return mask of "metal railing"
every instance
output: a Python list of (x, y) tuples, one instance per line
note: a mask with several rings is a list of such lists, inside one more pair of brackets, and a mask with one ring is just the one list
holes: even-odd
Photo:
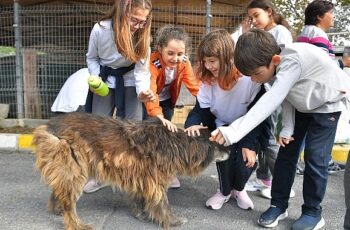
[[(9, 118), (25, 118), (46, 119), (52, 116), (50, 108), (57, 94), (67, 78), (77, 70), (86, 66), (85, 56), (87, 51), (89, 35), (93, 25), (111, 6), (84, 3), (66, 4), (45, 4), (30, 6), (21, 6), (16, 3), (10, 7), (0, 7), (0, 103), (10, 104)], [(194, 58), (195, 49), (204, 34), (214, 27), (226, 28), (229, 32), (233, 32), (236, 26), (242, 19), (240, 15), (243, 10), (240, 6), (219, 9), (208, 0), (206, 5), (200, 6), (174, 6), (153, 8), (152, 33), (163, 24), (175, 24), (182, 25), (192, 37), (192, 58)], [(180, 97), (178, 101), (179, 106), (186, 106), (194, 103), (194, 99), (186, 90), (182, 90)]]

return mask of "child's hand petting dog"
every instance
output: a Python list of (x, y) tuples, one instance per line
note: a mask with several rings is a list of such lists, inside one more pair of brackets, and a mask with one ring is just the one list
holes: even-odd
[(184, 131), (188, 136), (197, 137), (195, 136), (200, 136), (200, 130), (203, 129), (207, 129), (207, 127), (206, 126), (198, 125), (195, 125), (191, 126), (185, 129)]
[(164, 126), (167, 127), (168, 130), (172, 132), (177, 132), (177, 126), (170, 121), (164, 118), (165, 117), (161, 114), (157, 115), (157, 116), (161, 121)]

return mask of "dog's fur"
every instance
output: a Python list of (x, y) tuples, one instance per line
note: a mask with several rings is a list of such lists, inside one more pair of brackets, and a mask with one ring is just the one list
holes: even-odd
[(47, 125), (40, 126), (34, 132), (33, 144), (35, 145), (36, 167), (40, 170), (42, 178), (52, 189), (52, 194), (49, 200), (48, 208), (52, 212), (59, 214), (63, 212), (65, 229), (93, 229), (89, 225), (85, 225), (81, 222), (76, 214), (76, 203), (82, 192), (83, 188), (89, 177), (93, 177), (102, 182), (120, 189), (131, 198), (133, 206), (133, 213), (137, 218), (156, 220), (164, 229), (184, 223), (185, 219), (177, 218), (171, 213), (167, 195), (167, 189), (173, 176), (177, 174), (195, 176), (206, 168), (215, 158), (223, 160), (228, 158), (228, 150), (208, 140), (209, 133), (202, 132), (201, 137), (188, 137), (182, 129), (175, 133), (170, 132), (158, 121), (131, 122), (82, 113), (72, 113), (65, 115), (61, 115), (50, 120)]

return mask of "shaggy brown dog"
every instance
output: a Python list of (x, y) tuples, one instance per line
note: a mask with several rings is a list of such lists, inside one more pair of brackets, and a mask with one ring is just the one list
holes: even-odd
[(33, 144), (36, 145), (36, 167), (40, 170), (42, 178), (52, 189), (52, 194), (49, 200), (48, 208), (52, 212), (59, 214), (63, 212), (65, 229), (93, 229), (88, 225), (82, 224), (76, 213), (76, 203), (82, 192), (83, 188), (89, 177), (93, 177), (102, 182), (120, 189), (130, 196), (133, 206), (133, 214), (138, 218), (156, 220), (164, 229), (185, 223), (185, 218), (177, 218), (171, 213), (167, 195), (167, 189), (173, 176), (177, 174), (195, 176), (202, 171), (215, 159), (224, 160), (228, 158), (228, 150), (208, 141), (209, 133), (196, 138), (187, 136), (181, 129), (176, 133), (169, 132), (159, 121), (132, 122), (81, 113), (72, 113), (59, 116), (50, 120), (47, 125), (38, 127), (34, 132)]

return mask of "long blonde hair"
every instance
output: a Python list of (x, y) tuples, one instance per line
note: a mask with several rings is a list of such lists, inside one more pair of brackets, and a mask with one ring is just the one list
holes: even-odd
[[(136, 62), (143, 58), (146, 58), (150, 45), (150, 36), (152, 16), (152, 4), (150, 0), (115, 0), (115, 2), (111, 9), (111, 11), (101, 18), (100, 21), (108, 19), (112, 19), (112, 24), (114, 32), (115, 43), (117, 47), (118, 52), (122, 54), (125, 58), (133, 62)], [(133, 34), (131, 33), (127, 15), (131, 13), (134, 8), (149, 10), (149, 15), (148, 15), (146, 24), (144, 27), (137, 30)]]

